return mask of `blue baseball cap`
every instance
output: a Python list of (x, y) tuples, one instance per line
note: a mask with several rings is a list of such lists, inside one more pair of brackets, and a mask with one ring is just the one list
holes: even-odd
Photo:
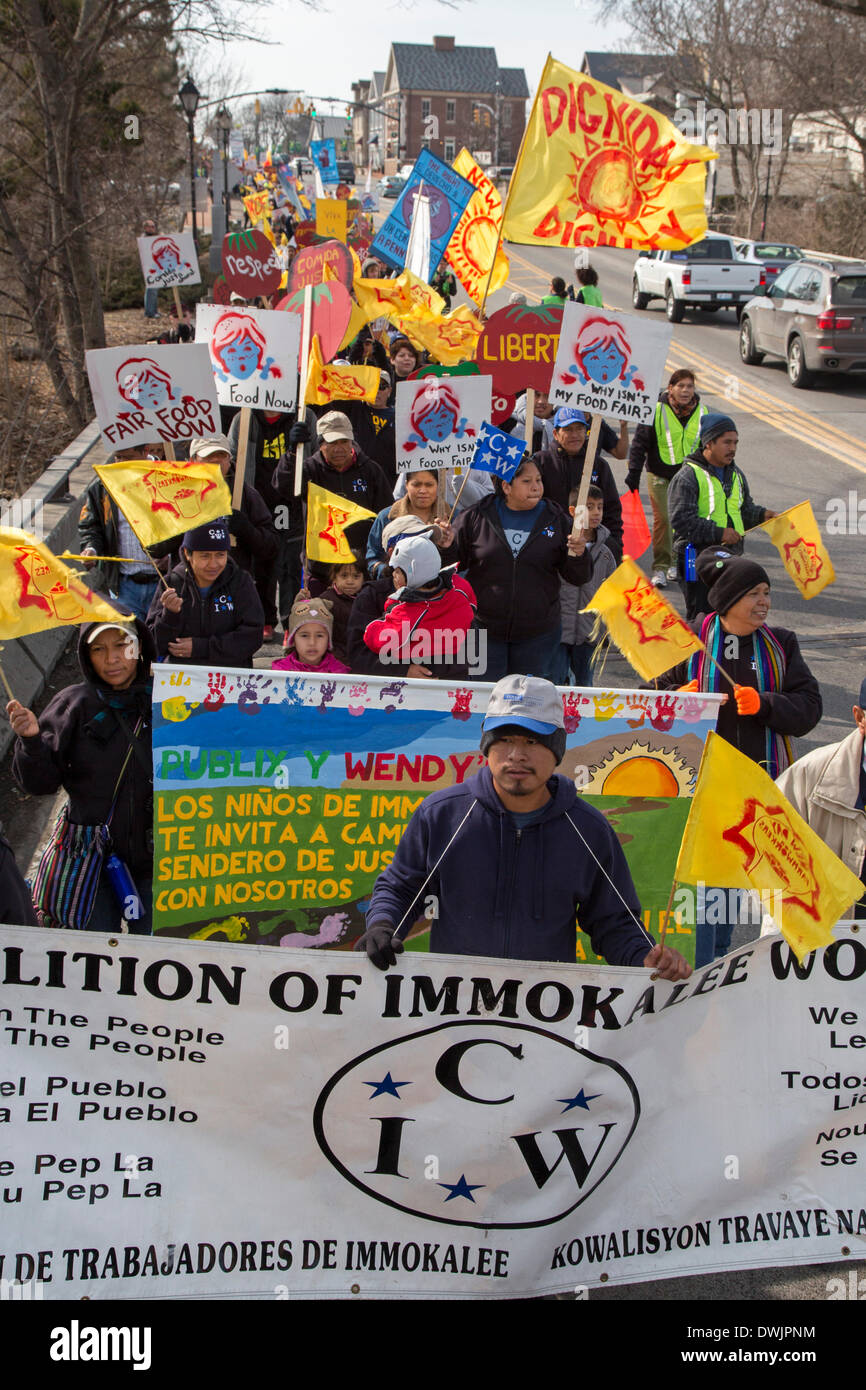
[(578, 423), (588, 427), (588, 416), (583, 412), (573, 407), (560, 407), (555, 414), (553, 422), (554, 428), (561, 428), (573, 423)]

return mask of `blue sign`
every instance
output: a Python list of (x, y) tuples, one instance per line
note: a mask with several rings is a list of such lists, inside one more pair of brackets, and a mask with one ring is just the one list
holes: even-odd
[(494, 474), (504, 481), (511, 481), (526, 451), (526, 446), (523, 440), (500, 430), (485, 421), (482, 423), (471, 464), (471, 468)]
[(405, 265), (415, 197), (422, 183), (421, 192), (430, 199), (430, 264), (427, 279), (432, 279), (455, 227), (474, 192), (472, 184), (427, 150), (422, 150), (392, 212), (379, 230), (369, 253), (401, 271)]
[(310, 149), (311, 157), (319, 171), (323, 185), (336, 184), (340, 182), (337, 167), (337, 159), (335, 139), (324, 140), (311, 142)]

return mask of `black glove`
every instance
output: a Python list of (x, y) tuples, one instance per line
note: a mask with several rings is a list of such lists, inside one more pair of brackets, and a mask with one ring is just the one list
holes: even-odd
[(233, 510), (229, 522), (229, 532), (249, 544), (251, 535), (254, 534), (255, 530), (248, 518), (239, 510)]
[(394, 938), (395, 929), (392, 924), (385, 922), (378, 922), (356, 941), (353, 950), (358, 951), (365, 950), (368, 957), (374, 966), (383, 971), (396, 964), (396, 956), (404, 951), (404, 946), (401, 940)]
[(625, 486), (627, 491), (639, 491), (640, 483), (640, 471), (634, 472), (630, 470), (626, 473)]
[(310, 429), (304, 421), (298, 420), (292, 426), (289, 433), (289, 445), (293, 448), (300, 444), (306, 444), (310, 442), (311, 438)]

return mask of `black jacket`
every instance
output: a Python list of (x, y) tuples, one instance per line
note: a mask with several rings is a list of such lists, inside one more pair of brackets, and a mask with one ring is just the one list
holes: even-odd
[(588, 554), (570, 558), (566, 545), (572, 528), (569, 516), (548, 499), (543, 499), (543, 508), (516, 559), (500, 522), (496, 495), (483, 498), (456, 518), (454, 530), (459, 570), (474, 589), (478, 602), (478, 621), (496, 640), (516, 642), (542, 635), (555, 627), (560, 617), (560, 576), (576, 586), (584, 583), (592, 576)]
[[(119, 534), (119, 509), (98, 476), (88, 487), (83, 500), (79, 517), (79, 549), (92, 548), (98, 556), (112, 556), (121, 554)], [(105, 578), (102, 587), (116, 593), (119, 587), (120, 575), (120, 564), (112, 560), (100, 560), (96, 568)], [(148, 552), (157, 560), (167, 553), (167, 542), (161, 545), (148, 548)], [(139, 572), (150, 572), (151, 577), (156, 578), (155, 571), (143, 560)]]
[[(229, 557), (224, 570), (204, 597), (196, 583), (189, 565), (184, 560), (169, 573), (168, 583), (183, 598), (183, 609), (176, 614), (164, 608), (160, 600), (162, 587), (155, 595), (148, 613), (147, 624), (153, 636), (159, 658), (173, 664), (191, 664), (252, 668), (254, 654), (262, 644), (264, 621), (263, 609), (252, 578)], [(184, 637), (193, 637), (192, 655), (187, 658), (175, 658), (168, 653), (168, 642)]]
[[(639, 490), (641, 470), (645, 467), (648, 473), (670, 480), (676, 475), (682, 464), (671, 466), (661, 460), (655, 426), (655, 417), (645, 423), (637, 426), (630, 446), (628, 458), (628, 471), (626, 477), (626, 487), (630, 490)], [(683, 423), (687, 424), (695, 413), (700, 410), (700, 398), (696, 393), (689, 414)], [(662, 391), (659, 397), (659, 404), (670, 405), (668, 391)], [(673, 406), (671, 406), (672, 413), (677, 414)]]
[(386, 576), (366, 582), (355, 598), (348, 621), (346, 663), (353, 674), (401, 676), (405, 677), (408, 667), (390, 663), (386, 666), (380, 662), (377, 656), (365, 643), (363, 639), (365, 630), (370, 623), (384, 616), (386, 600), (394, 593), (393, 574), (389, 570)]
[(12, 848), (5, 836), (0, 830), (0, 921), (8, 925), (39, 926), (30, 892), (16, 862)]
[(389, 406), (381, 408), (363, 401), (335, 401), (332, 408), (342, 411), (351, 421), (356, 441), (360, 451), (379, 466), (392, 493), (397, 480), (395, 414), (394, 409)]
[[(577, 455), (571, 456), (554, 444), (553, 448), (543, 450), (532, 456), (542, 476), (545, 497), (556, 503), (568, 516), (569, 498), (572, 491), (580, 483), (585, 455), (585, 448)], [(622, 512), (617, 485), (609, 464), (597, 451), (590, 482), (601, 488), (604, 497), (602, 521), (610, 533), (607, 544), (618, 564), (623, 558), (623, 533)]]
[[(273, 475), (276, 466), (283, 454), (290, 454), (294, 461), (294, 452), (289, 445), (289, 433), (296, 420), (296, 414), (286, 412), (273, 423), (266, 421), (263, 411), (252, 410), (250, 414), (245, 481), (251, 483), (264, 501), (273, 517), (280, 500), (273, 486)], [(316, 416), (310, 408), (306, 408), (304, 420), (310, 430), (311, 441), (304, 446), (304, 459), (308, 458), (313, 452), (316, 434)], [(240, 427), (240, 411), (231, 422), (228, 435), (233, 457), (236, 459)]]
[[(307, 489), (310, 482), (334, 494), (347, 499), (374, 513), (393, 503), (393, 497), (383, 473), (376, 463), (361, 451), (356, 444), (354, 461), (350, 467), (342, 472), (329, 467), (319, 449), (303, 463), (301, 500), (294, 496), (295, 457), (292, 451), (281, 458), (273, 474), (273, 485), (280, 502), (289, 507), (290, 535), (295, 525), (300, 531), (301, 502), (306, 500)], [(347, 537), (351, 546), (365, 548), (373, 518), (347, 528)]]
[(86, 638), (96, 624), (83, 625), (79, 636), (78, 655), (84, 681), (59, 691), (39, 717), (39, 733), (31, 738), (17, 738), (13, 758), (13, 777), (24, 791), (37, 795), (56, 793), (62, 785), (69, 797), (69, 820), (75, 824), (102, 824), (108, 816), (117, 779), (139, 718), (143, 721), (120, 786), (110, 830), (112, 845), (136, 877), (149, 880), (152, 874), (151, 684), (148, 673), (154, 654), (153, 641), (143, 623), (135, 621), (141, 645), (138, 678), (127, 691), (117, 692), (98, 679), (91, 664)]

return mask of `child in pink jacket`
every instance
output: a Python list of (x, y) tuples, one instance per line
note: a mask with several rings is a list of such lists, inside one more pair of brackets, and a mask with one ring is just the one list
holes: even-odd
[(272, 669), (302, 672), (347, 673), (349, 668), (337, 659), (332, 652), (333, 630), (333, 611), (329, 602), (321, 598), (296, 600), (289, 617), (289, 630), (286, 654), (272, 663)]

